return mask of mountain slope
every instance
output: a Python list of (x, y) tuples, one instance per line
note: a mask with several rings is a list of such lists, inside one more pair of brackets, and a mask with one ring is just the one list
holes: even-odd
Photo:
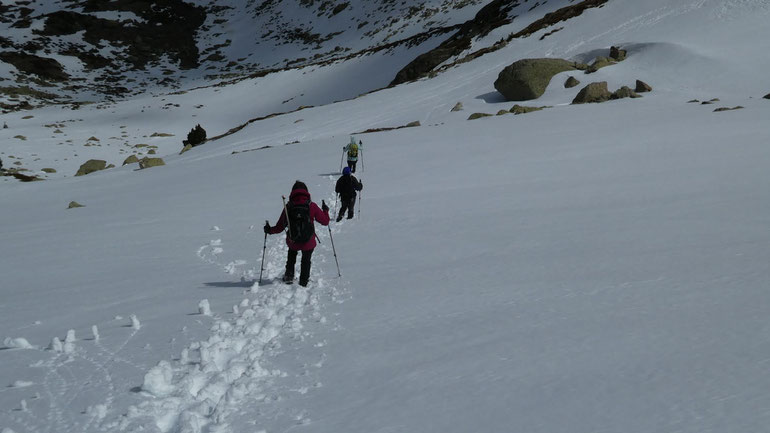
[[(2, 181), (0, 324), (5, 350), (0, 350), (0, 427), (14, 432), (109, 431), (437, 431), (647, 432), (762, 431), (767, 422), (768, 296), (768, 176), (766, 58), (744, 54), (764, 48), (768, 8), (764, 2), (611, 1), (568, 22), (555, 34), (552, 27), (428, 78), (348, 99), (350, 93), (386, 76), (360, 76), (379, 60), (370, 58), (293, 70), (178, 94), (150, 94), (117, 103), (71, 110), (53, 107), (6, 115), (2, 138), (33, 169), (34, 157), (60, 159), (68, 177), (33, 183)], [(365, 143), (358, 174), (364, 182), (359, 218), (321, 228), (309, 289), (279, 284), (286, 253), (282, 236), (263, 237), (260, 226), (279, 217), (281, 198), (297, 178), (306, 182), (315, 201), (333, 204), (342, 146), (354, 131), (402, 126), (418, 119), (422, 126), (354, 136)], [(627, 48), (628, 59), (590, 74), (567, 72), (556, 75), (542, 97), (526, 104), (551, 107), (535, 113), (466, 120), (473, 111), (493, 114), (512, 107), (492, 87), (501, 69), (519, 58), (550, 56), (589, 61), (612, 45)], [(129, 165), (76, 178), (70, 177), (84, 157), (119, 154), (120, 142), (157, 144), (168, 165), (140, 171)], [(578, 89), (562, 86), (569, 74), (584, 82), (606, 81), (612, 90), (641, 78), (654, 88), (641, 98), (571, 106)], [(240, 130), (177, 156), (184, 134), (198, 121), (214, 136), (245, 123)], [(469, 51), (487, 46), (528, 24), (518, 19), (473, 42)], [(266, 285), (257, 286), (264, 244)], [(101, 146), (81, 146), (93, 135)], [(65, 210), (70, 199), (86, 207)], [(151, 137), (153, 132), (171, 132), (175, 137)], [(716, 107), (745, 108), (715, 113)], [(460, 101), (464, 111), (450, 111)]]

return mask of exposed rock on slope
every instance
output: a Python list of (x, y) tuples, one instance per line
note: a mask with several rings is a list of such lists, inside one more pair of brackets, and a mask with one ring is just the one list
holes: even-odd
[(560, 59), (544, 58), (540, 59), (525, 59), (517, 61), (502, 70), (493, 86), (510, 101), (520, 101), (537, 99), (544, 93), (552, 77), (557, 74), (568, 70), (583, 69), (584, 65)]
[(81, 176), (89, 174), (93, 172), (103, 170), (107, 168), (107, 163), (103, 160), (98, 160), (92, 159), (81, 165), (75, 176)]
[(601, 82), (596, 82), (589, 84), (582, 89), (580, 91), (577, 96), (573, 99), (572, 104), (591, 103), (595, 103), (608, 101), (612, 95), (608, 90), (606, 80)]
[(70, 77), (64, 70), (63, 66), (57, 61), (50, 58), (46, 58), (20, 52), (13, 52), (8, 51), (0, 53), (0, 60), (13, 65), (20, 71), (29, 74), (34, 74), (41, 78), (53, 81), (62, 81), (66, 80)]
[(580, 84), (580, 81), (575, 78), (574, 76), (570, 76), (565, 82), (564, 85), (565, 88), (570, 88), (575, 87)]
[(407, 65), (399, 72), (390, 84), (392, 86), (417, 79), (425, 76), (437, 66), (454, 56), (469, 48), (473, 38), (485, 35), (496, 28), (509, 23), (514, 19), (507, 15), (513, 8), (519, 5), (519, 0), (493, 0), (479, 11), (474, 18), (463, 24), (458, 31), (447, 40), (442, 43), (436, 48), (421, 55)]

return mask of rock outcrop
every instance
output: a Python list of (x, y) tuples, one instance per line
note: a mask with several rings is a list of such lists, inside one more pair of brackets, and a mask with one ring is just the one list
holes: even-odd
[(607, 81), (597, 82), (589, 84), (582, 89), (580, 91), (577, 96), (573, 99), (572, 104), (591, 103), (598, 103), (608, 101), (612, 96), (607, 87)]
[(613, 45), (610, 49), (610, 53), (609, 57), (614, 60), (617, 61), (624, 61), (627, 55), (627, 51), (618, 47), (614, 46)]
[(613, 92), (610, 99), (636, 98), (642, 97), (627, 86), (623, 86), (614, 92)]
[(144, 169), (152, 167), (161, 166), (165, 165), (164, 159), (155, 157), (154, 158), (146, 157), (139, 161), (140, 167), (142, 169)]
[(640, 80), (636, 80), (635, 88), (635, 92), (640, 93), (648, 92), (652, 91), (652, 87), (646, 83)]
[(93, 159), (88, 161), (81, 165), (75, 176), (81, 176), (89, 174), (94, 172), (103, 170), (107, 168), (107, 163), (103, 160), (97, 160)]
[(562, 59), (548, 58), (526, 59), (517, 61), (502, 70), (494, 84), (495, 88), (510, 101), (520, 101), (536, 99), (542, 96), (554, 75), (566, 71), (584, 68), (584, 65)]
[(128, 164), (137, 163), (140, 161), (136, 155), (131, 155), (125, 159), (122, 165), (124, 166)]
[(489, 117), (493, 115), (486, 113), (472, 113), (468, 118), (468, 120), (473, 120), (485, 117)]
[(528, 106), (523, 106), (516, 104), (511, 108), (510, 112), (516, 115), (528, 113), (542, 110), (546, 108), (551, 108), (547, 106), (536, 107)]

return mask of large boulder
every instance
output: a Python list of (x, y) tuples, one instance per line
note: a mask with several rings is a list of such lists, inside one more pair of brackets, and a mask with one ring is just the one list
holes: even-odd
[(159, 166), (161, 166), (165, 165), (165, 163), (162, 158), (152, 157), (154, 158), (146, 157), (139, 161), (140, 167), (142, 169)]
[(494, 83), (494, 87), (510, 101), (520, 101), (536, 99), (542, 96), (554, 75), (566, 71), (580, 69), (582, 65), (562, 59), (548, 58), (526, 59), (517, 61), (503, 69)]
[(81, 165), (75, 176), (81, 176), (89, 174), (93, 172), (103, 170), (107, 168), (107, 163), (103, 160), (97, 160), (93, 159), (88, 161)]
[(571, 104), (592, 103), (596, 103), (608, 101), (612, 95), (609, 91), (607, 85), (607, 81), (597, 82), (589, 84), (583, 88), (573, 100)]

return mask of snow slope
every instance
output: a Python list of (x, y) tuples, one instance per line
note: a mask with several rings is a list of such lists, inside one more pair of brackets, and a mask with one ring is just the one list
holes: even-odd
[[(528, 431), (533, 432), (759, 432), (768, 424), (768, 305), (769, 142), (766, 58), (747, 55), (766, 49), (766, 1), (610, 1), (541, 41), (537, 35), (425, 80), (252, 123), (240, 131), (177, 157), (178, 141), (194, 119), (205, 123), (211, 135), (287, 105), (300, 80), (334, 76), (355, 63), (285, 73), (227, 87), (136, 99), (99, 110), (85, 106), (62, 130), (74, 141), (97, 136), (102, 146), (77, 149), (98, 156), (109, 136), (130, 135), (157, 143), (168, 165), (139, 171), (133, 166), (35, 183), (1, 182), (0, 328), (5, 346), (0, 354), (0, 428), (15, 432), (179, 431), (188, 432)], [(294, 179), (306, 181), (315, 200), (333, 204), (342, 146), (353, 131), (403, 125), (415, 119), (423, 126), (355, 136), (364, 141), (360, 217), (320, 228), (309, 288), (279, 284), (286, 252), (281, 235), (267, 238), (264, 277), (270, 284), (257, 286), (262, 256), (264, 219), (275, 222)], [(552, 55), (578, 58), (621, 42), (630, 49), (627, 61), (578, 78), (584, 82), (607, 80), (612, 90), (639, 77), (655, 88), (643, 97), (582, 106), (568, 105), (577, 90), (562, 88), (568, 73), (558, 75), (537, 105), (554, 106), (535, 113), (466, 120), (470, 113), (508, 108), (491, 86), (500, 69), (517, 58)], [(26, 122), (49, 124), (68, 120), (72, 113), (56, 107), (34, 111)], [(13, 149), (71, 159), (70, 149), (51, 151), (41, 136)], [(265, 89), (250, 112), (247, 88)], [(14, 114), (3, 118), (14, 129), (24, 121)], [(714, 107), (738, 105), (744, 109), (713, 113)], [(173, 132), (175, 137), (148, 137), (153, 132)], [(686, 101), (721, 99), (710, 106)], [(338, 279), (331, 234), (342, 274)], [(70, 199), (86, 207), (66, 210)], [(465, 111), (449, 112), (460, 101)]]

